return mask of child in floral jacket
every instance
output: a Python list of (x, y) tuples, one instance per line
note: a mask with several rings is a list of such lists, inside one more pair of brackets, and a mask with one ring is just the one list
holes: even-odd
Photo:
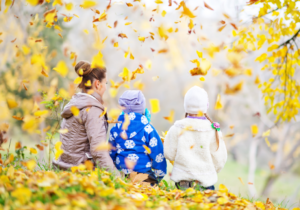
[[(147, 115), (145, 107), (146, 103), (145, 98), (141, 91), (135, 90), (129, 90), (124, 92), (119, 99), (119, 103), (123, 108), (125, 114), (121, 114), (118, 119), (121, 123), (117, 123), (110, 131), (109, 141), (116, 149), (110, 151), (111, 157), (118, 169), (123, 171), (127, 175), (134, 171), (140, 173), (145, 173), (149, 175), (149, 179), (154, 179), (157, 184), (156, 178), (162, 179), (166, 173), (166, 162), (163, 151), (163, 144), (156, 130), (150, 123), (150, 119), (147, 119)], [(130, 123), (126, 131), (122, 129), (125, 121), (125, 115), (129, 116)], [(128, 167), (128, 160), (131, 162), (135, 162), (135, 166), (132, 168)]]

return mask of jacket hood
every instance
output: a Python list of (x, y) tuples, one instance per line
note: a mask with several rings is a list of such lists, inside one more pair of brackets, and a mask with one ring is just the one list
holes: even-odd
[(102, 101), (101, 96), (98, 94), (94, 92), (92, 95), (90, 95), (86, 93), (78, 93), (74, 95), (70, 101), (64, 108), (61, 114), (62, 117), (66, 119), (67, 119), (73, 116), (73, 114), (71, 111), (71, 107), (74, 106), (81, 110), (85, 108), (94, 106), (104, 110), (104, 106), (103, 105), (100, 101)]
[(198, 119), (188, 118), (184, 118), (184, 119), (176, 121), (174, 124), (174, 126), (184, 129), (187, 129), (191, 131), (209, 131), (213, 130), (213, 129), (209, 120), (207, 119)]

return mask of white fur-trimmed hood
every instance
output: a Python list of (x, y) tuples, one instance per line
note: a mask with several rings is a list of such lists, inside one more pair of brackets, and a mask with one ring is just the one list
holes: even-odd
[(201, 131), (210, 131), (214, 129), (211, 127), (211, 123), (208, 119), (202, 120), (203, 119), (189, 118), (184, 118), (184, 119), (176, 121), (174, 124), (174, 126), (178, 127), (183, 129), (188, 128), (188, 130)]

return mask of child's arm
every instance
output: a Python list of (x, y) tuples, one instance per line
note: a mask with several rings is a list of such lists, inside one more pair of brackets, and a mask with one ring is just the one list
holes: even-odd
[(218, 173), (224, 166), (227, 160), (227, 151), (226, 146), (223, 140), (222, 132), (220, 131), (218, 131), (219, 139), (219, 147), (217, 151), (217, 143), (216, 138), (213, 138), (210, 144), (210, 150), (214, 165), (217, 172)]
[(164, 156), (164, 151), (162, 142), (157, 132), (153, 126), (149, 124), (153, 130), (153, 131), (148, 134), (149, 133), (145, 132), (146, 140), (146, 144), (149, 149), (150, 147), (151, 152), (149, 155), (152, 160), (152, 169), (154, 169), (155, 174), (161, 179), (166, 175), (167, 167), (166, 160)]
[(115, 139), (113, 135), (113, 127), (110, 131), (109, 139), (109, 143), (114, 147), (112, 150), (111, 149), (109, 153), (111, 158), (115, 164), (116, 157), (117, 155), (116, 144)]
[(164, 154), (167, 159), (171, 161), (175, 161), (176, 153), (177, 153), (178, 135), (177, 128), (174, 126), (172, 126), (167, 133), (166, 138), (165, 136), (164, 147)]

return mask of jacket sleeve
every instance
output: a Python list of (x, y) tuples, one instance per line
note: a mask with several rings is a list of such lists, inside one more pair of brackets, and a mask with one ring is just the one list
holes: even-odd
[(146, 141), (146, 145), (149, 149), (150, 147), (151, 152), (149, 155), (152, 161), (152, 168), (154, 171), (157, 177), (163, 178), (166, 174), (167, 169), (167, 165), (166, 160), (164, 156), (164, 151), (162, 142), (160, 138), (160, 137), (155, 129), (152, 125), (150, 125), (153, 130), (153, 131), (148, 134), (145, 131)]
[(113, 127), (110, 131), (109, 139), (109, 143), (112, 145), (113, 149), (112, 150), (111, 149), (109, 153), (111, 158), (112, 158), (112, 159), (115, 164), (117, 153), (116, 146), (116, 142), (114, 137), (113, 134)]
[(223, 139), (222, 132), (220, 131), (218, 131), (219, 139), (219, 147), (217, 151), (217, 144), (215, 136), (210, 143), (210, 151), (214, 165), (216, 171), (217, 171), (218, 174), (224, 166), (227, 160), (227, 151), (225, 143)]
[(120, 176), (119, 172), (116, 168), (110, 156), (108, 151), (97, 151), (96, 149), (99, 144), (107, 142), (106, 141), (106, 129), (104, 120), (104, 116), (100, 117), (102, 110), (96, 107), (91, 107), (91, 109), (86, 114), (85, 126), (87, 134), (88, 139), (90, 144), (90, 151), (97, 165), (98, 166), (105, 169), (118, 176)]
[(178, 133), (177, 128), (173, 125), (169, 130), (165, 138), (164, 145), (164, 154), (167, 159), (171, 161), (175, 161), (176, 153), (177, 153), (178, 137)]

